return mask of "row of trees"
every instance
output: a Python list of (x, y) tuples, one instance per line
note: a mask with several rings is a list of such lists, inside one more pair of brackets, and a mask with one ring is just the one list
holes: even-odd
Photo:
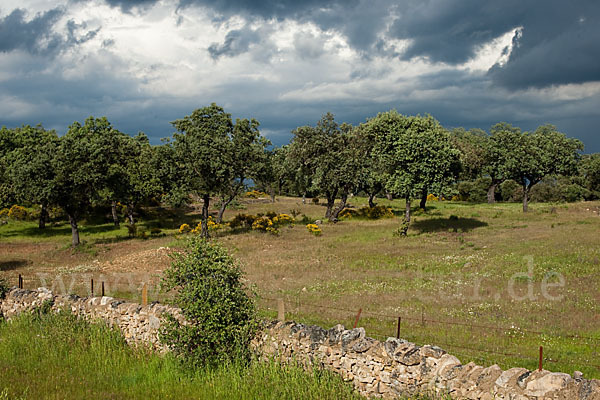
[(110, 204), (115, 225), (119, 224), (116, 203), (126, 204), (129, 224), (134, 224), (134, 207), (154, 199), (180, 205), (189, 200), (191, 193), (202, 200), (202, 236), (209, 236), (207, 223), (212, 199), (219, 199), (217, 222), (221, 222), (225, 209), (251, 182), (274, 197), (276, 193), (323, 196), (326, 200), (326, 218), (335, 222), (351, 194), (362, 192), (369, 196), (369, 206), (375, 206), (375, 197), (384, 194), (406, 199), (406, 210), (401, 234), (408, 228), (412, 199), (420, 199), (420, 206), (424, 208), (428, 193), (450, 194), (457, 183), (486, 178), (488, 183), (488, 202), (494, 202), (500, 184), (508, 180), (517, 181), (523, 188), (523, 210), (527, 211), (530, 189), (546, 177), (554, 175), (577, 176), (590, 193), (600, 195), (600, 158), (598, 154), (581, 156), (582, 143), (559, 132), (552, 125), (543, 125), (533, 132), (525, 132), (506, 123), (497, 124), (489, 131), (456, 129), (450, 132), (431, 116), (404, 116), (395, 111), (381, 113), (357, 126), (337, 123), (332, 114), (325, 114), (316, 125), (295, 128), (290, 144), (272, 149), (270, 142), (260, 134), (258, 121), (251, 119), (233, 119), (220, 107), (213, 103), (171, 123), (177, 131), (159, 145), (151, 145), (143, 133), (131, 137), (113, 128), (106, 118), (89, 118), (82, 124), (75, 122), (62, 137), (39, 126), (0, 130), (0, 204), (20, 203), (41, 205), (40, 228), (44, 229), (48, 207), (57, 206), (64, 210), (70, 221), (74, 246), (79, 245), (78, 222), (89, 207), (98, 204)]
[(191, 192), (203, 198), (202, 236), (208, 236), (207, 222), (210, 199), (217, 196), (222, 200), (218, 217), (221, 221), (225, 208), (241, 191), (250, 179), (257, 179), (265, 165), (268, 154), (266, 148), (270, 143), (258, 132), (258, 121), (238, 118), (234, 123), (223, 109), (213, 104), (172, 123), (177, 132), (161, 145), (153, 146), (142, 132), (133, 138), (113, 128), (106, 118), (88, 118), (83, 125), (77, 122), (70, 126), (66, 134), (60, 137), (53, 131), (48, 131), (39, 126), (0, 130), (0, 199), (4, 206), (12, 203), (41, 204), (39, 227), (43, 229), (47, 220), (49, 207), (58, 206), (65, 212), (71, 225), (73, 247), (80, 244), (78, 223), (90, 206), (110, 203), (115, 226), (119, 225), (117, 203), (126, 205), (129, 224), (134, 224), (134, 209), (138, 205), (155, 198), (178, 206), (188, 200)]
[(576, 139), (568, 138), (551, 125), (540, 126), (533, 132), (524, 132), (518, 128), (502, 122), (493, 126), (489, 135), (484, 131), (477, 129), (467, 131), (463, 129), (455, 129), (452, 133), (453, 142), (460, 151), (462, 170), (459, 178), (467, 180), (479, 178), (483, 176), (490, 177), (487, 198), (489, 204), (494, 202), (499, 185), (508, 180), (513, 180), (522, 185), (523, 211), (527, 212), (529, 196), (532, 187), (550, 175), (574, 176), (579, 173), (585, 180), (591, 190), (598, 191), (596, 171), (590, 170), (598, 160), (598, 155), (586, 156), (583, 161), (580, 153), (584, 147), (582, 142)]

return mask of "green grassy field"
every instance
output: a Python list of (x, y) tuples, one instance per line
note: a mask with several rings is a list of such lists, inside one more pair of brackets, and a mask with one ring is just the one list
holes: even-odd
[[(532, 204), (530, 213), (522, 214), (520, 204), (473, 204), (457, 202), (430, 202), (426, 213), (417, 210), (407, 238), (393, 237), (401, 218), (373, 220), (347, 219), (336, 224), (322, 223), (322, 236), (312, 236), (303, 224), (283, 228), (278, 236), (257, 232), (221, 233), (216, 236), (242, 264), (249, 282), (260, 294), (259, 305), (264, 315), (275, 316), (276, 298), (285, 299), (287, 318), (329, 327), (340, 322), (352, 327), (358, 309), (362, 309), (359, 325), (365, 327), (368, 335), (381, 339), (396, 334), (398, 316), (402, 318), (401, 337), (422, 344), (437, 344), (465, 362), (472, 361), (485, 365), (537, 367), (539, 346), (544, 346), (544, 368), (569, 373), (579, 369), (589, 378), (600, 378), (598, 343), (600, 338), (600, 202), (564, 204)], [(94, 276), (110, 274), (112, 265), (124, 256), (161, 247), (177, 247), (180, 236), (174, 235), (177, 226), (184, 222), (192, 224), (199, 219), (197, 213), (189, 212), (161, 222), (160, 215), (147, 220), (147, 227), (161, 223), (167, 236), (145, 240), (127, 239), (125, 229), (113, 230), (109, 224), (82, 226), (82, 237), (89, 245), (85, 251), (75, 253), (68, 249), (69, 232), (64, 230), (42, 235), (32, 235), (33, 222), (12, 222), (0, 228), (0, 248), (7, 251), (0, 258), (1, 274), (14, 282), (17, 272), (26, 275), (26, 287), (36, 287), (35, 271), (63, 276), (78, 276), (78, 267), (96, 262), (103, 267), (87, 271)], [(322, 219), (325, 209), (322, 205), (302, 204), (298, 198), (279, 198), (275, 203), (255, 201), (243, 202), (240, 210), (228, 210), (225, 217), (230, 220), (237, 212), (252, 213), (272, 211), (305, 215), (310, 219)], [(112, 285), (110, 294), (139, 300), (139, 292), (124, 285)], [(131, 272), (150, 267), (152, 260), (127, 264)], [(378, 200), (400, 213), (404, 206), (402, 201)], [(165, 263), (151, 267), (156, 285)], [(357, 208), (367, 203), (365, 198), (351, 198), (350, 203)], [(86, 294), (85, 282), (72, 287), (74, 292)], [(163, 295), (151, 289), (151, 299), (163, 299)]]
[(0, 399), (184, 399), (357, 399), (362, 398), (353, 392), (350, 385), (343, 383), (339, 377), (327, 372), (318, 370), (308, 373), (298, 367), (280, 365), (275, 362), (253, 362), (249, 365), (233, 364), (197, 371), (185, 371), (177, 361), (168, 356), (160, 356), (144, 349), (135, 349), (127, 345), (119, 333), (101, 325), (89, 324), (67, 315), (24, 315), (9, 323), (0, 323)]

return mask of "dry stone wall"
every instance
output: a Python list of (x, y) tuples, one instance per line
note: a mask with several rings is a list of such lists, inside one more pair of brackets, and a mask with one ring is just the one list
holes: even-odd
[[(463, 365), (458, 359), (436, 346), (418, 346), (407, 341), (391, 338), (383, 342), (367, 337), (363, 328), (347, 330), (341, 324), (327, 330), (317, 326), (309, 326), (292, 322), (273, 322), (265, 324), (251, 345), (262, 358), (276, 358), (284, 362), (299, 363), (309, 368), (321, 367), (334, 371), (353, 384), (357, 391), (368, 397), (394, 398), (398, 396), (419, 393), (446, 395), (454, 399), (559, 400), (600, 400), (600, 381), (584, 379), (580, 372), (571, 375), (546, 371), (532, 371), (522, 368), (503, 370), (496, 365), (485, 368), (472, 363)], [(46, 289), (41, 288), (36, 291), (12, 289), (0, 303), (0, 318), (9, 319), (22, 312), (30, 311), (40, 307), (49, 307), (52, 311), (67, 310), (91, 321), (101, 320), (119, 328), (129, 343), (149, 345), (162, 352), (167, 349), (159, 341), (158, 333), (164, 317), (167, 313), (184, 322), (180, 309), (155, 303), (147, 306), (119, 301), (109, 297), (82, 298), (75, 296), (54, 295)]]
[(145, 306), (135, 303), (120, 301), (110, 297), (98, 297), (82, 298), (75, 295), (55, 295), (47, 289), (39, 287), (37, 291), (33, 291), (21, 289), (12, 289), (0, 303), (0, 318), (10, 319), (20, 313), (34, 310), (41, 307), (49, 307), (51, 311), (65, 310), (91, 321), (103, 321), (120, 329), (127, 342), (134, 345), (141, 344), (148, 345), (159, 351), (166, 351), (165, 347), (160, 342), (158, 335), (161, 323), (165, 314), (170, 314), (180, 321), (184, 321), (179, 308), (153, 303)]
[(578, 400), (600, 400), (600, 381), (583, 379), (581, 373), (568, 374), (545, 371), (530, 371), (524, 368), (512, 368), (504, 371), (496, 365), (485, 368), (471, 362), (464, 365), (454, 356), (435, 346), (419, 346), (404, 340), (389, 338), (384, 342), (367, 337), (363, 328), (347, 330), (340, 324), (328, 330), (316, 326), (308, 326), (292, 322), (278, 322), (266, 326), (254, 344), (264, 357), (276, 357), (287, 362), (297, 362), (310, 366), (320, 366), (339, 373), (346, 380), (350, 381), (361, 394), (388, 398), (419, 393), (434, 394), (460, 399), (473, 399), (540, 400), (545, 399)]

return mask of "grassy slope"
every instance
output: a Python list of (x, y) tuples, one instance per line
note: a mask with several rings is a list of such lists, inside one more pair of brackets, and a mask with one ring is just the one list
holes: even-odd
[(69, 316), (33, 316), (25, 315), (10, 323), (0, 323), (0, 398), (57, 399), (146, 399), (150, 398), (173, 399), (348, 399), (361, 397), (352, 393), (351, 387), (332, 374), (319, 371), (307, 373), (296, 367), (286, 367), (273, 363), (254, 363), (248, 367), (235, 364), (196, 372), (183, 371), (177, 362), (169, 357), (161, 357), (144, 350), (131, 348), (125, 344), (120, 334), (102, 325), (91, 325)]
[[(280, 236), (251, 232), (224, 236), (219, 238), (242, 262), (250, 282), (264, 298), (285, 297), (288, 317), (329, 327), (339, 322), (352, 326), (356, 310), (363, 309), (360, 325), (365, 327), (369, 335), (380, 338), (395, 335), (397, 316), (403, 317), (401, 336), (412, 341), (440, 345), (466, 362), (472, 360), (487, 365), (497, 363), (504, 368), (516, 366), (536, 367), (538, 347), (544, 345), (547, 369), (568, 372), (579, 369), (589, 377), (600, 378), (598, 344), (600, 340), (600, 221), (600, 203), (554, 204), (532, 204), (530, 213), (522, 214), (519, 204), (478, 204), (431, 202), (428, 213), (417, 212), (407, 238), (400, 239), (391, 235), (400, 223), (398, 218), (373, 221), (353, 220), (323, 225), (323, 236), (314, 238), (302, 225), (282, 229)], [(313, 218), (322, 218), (325, 208), (319, 205), (302, 205), (299, 199), (281, 198), (276, 203), (252, 202), (241, 212), (254, 213), (272, 210), (289, 213), (296, 210)], [(34, 237), (33, 241), (46, 240), (59, 250), (48, 249), (44, 256), (53, 260), (44, 270), (49, 271), (74, 258), (85, 259), (85, 254), (72, 256), (63, 247), (69, 243), (68, 231), (46, 238)], [(0, 228), (0, 246), (25, 246), (21, 257), (27, 258), (30, 229), (26, 223), (12, 223)], [(108, 255), (118, 246), (128, 245), (121, 251), (177, 244), (171, 237), (145, 241), (136, 240), (113, 244), (97, 244), (91, 249), (106, 251)], [(83, 231), (82, 238), (91, 242), (109, 242), (124, 231), (111, 231), (106, 224), (106, 231)], [(549, 288), (550, 294), (561, 299), (546, 299), (540, 286), (544, 279), (557, 283), (556, 272), (565, 278), (565, 288)], [(187, 215), (164, 222), (169, 234), (181, 222), (191, 222), (198, 215)], [(266, 314), (274, 315), (275, 302), (264, 299), (259, 303)], [(378, 200), (400, 212), (404, 207), (401, 201)], [(350, 202), (356, 206), (365, 205), (366, 199), (354, 198)], [(533, 261), (533, 276), (526, 276), (529, 258)], [(451, 321), (465, 325), (438, 324), (427, 320)], [(569, 334), (585, 335), (588, 339), (558, 337)], [(541, 335), (524, 333), (523, 329), (541, 331)], [(147, 221), (148, 226), (159, 224), (161, 218)], [(491, 325), (500, 329), (476, 328), (477, 325)], [(230, 218), (240, 211), (230, 210), (225, 217)], [(525, 298), (531, 286), (532, 298)], [(21, 269), (9, 270), (13, 275)], [(427, 321), (421, 325), (422, 314)]]
[[(600, 378), (599, 360), (600, 326), (600, 222), (598, 202), (564, 205), (534, 204), (530, 213), (522, 214), (519, 204), (477, 204), (433, 202), (426, 214), (417, 213), (407, 239), (394, 238), (392, 234), (399, 224), (399, 219), (372, 221), (356, 220), (324, 225), (322, 237), (311, 237), (301, 225), (283, 231), (279, 237), (253, 234), (226, 237), (222, 239), (243, 262), (251, 282), (255, 282), (265, 298), (285, 297), (290, 318), (320, 324), (327, 327), (339, 322), (352, 326), (357, 309), (362, 308), (361, 326), (365, 326), (369, 334), (381, 339), (395, 335), (398, 315), (403, 318), (401, 336), (412, 341), (440, 345), (466, 362), (471, 360), (487, 365), (497, 363), (504, 368), (519, 366), (537, 368), (538, 347), (544, 345), (547, 369), (568, 372), (581, 369), (588, 377)], [(556, 299), (544, 298), (541, 285), (544, 279), (557, 284), (556, 272), (565, 278), (565, 288), (551, 287), (547, 291)], [(323, 206), (304, 206), (314, 217), (322, 215)], [(421, 315), (427, 320), (456, 322), (463, 325), (446, 325), (427, 321), (421, 326)], [(295, 204), (284, 204), (285, 200), (275, 206), (286, 212)], [(577, 334), (591, 339), (561, 338), (562, 334)], [(263, 300), (263, 308), (276, 308), (275, 301)], [(383, 201), (399, 211), (403, 209), (402, 203)], [(533, 262), (533, 276), (526, 276), (530, 258)], [(364, 205), (365, 199), (352, 199), (352, 205)], [(471, 325), (491, 325), (499, 329), (476, 328)], [(542, 335), (525, 333), (523, 329), (541, 331)], [(532, 297), (526, 299), (530, 286)]]

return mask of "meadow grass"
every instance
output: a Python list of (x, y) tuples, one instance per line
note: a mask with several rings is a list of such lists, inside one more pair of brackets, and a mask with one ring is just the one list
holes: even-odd
[(217, 367), (193, 371), (184, 369), (180, 363), (169, 355), (161, 356), (143, 348), (132, 348), (126, 344), (120, 333), (102, 324), (89, 324), (70, 315), (23, 314), (10, 322), (0, 323), (0, 399), (88, 399), (92, 398), (115, 399), (190, 399), (357, 399), (362, 398), (353, 392), (351, 386), (332, 373), (317, 369), (307, 373), (299, 367), (279, 364), (275, 362), (253, 362), (248, 365), (235, 362)]
[[(600, 306), (600, 202), (562, 204), (532, 203), (528, 214), (522, 214), (520, 203), (476, 204), (457, 202), (430, 202), (425, 212), (413, 207), (414, 217), (406, 238), (393, 236), (400, 223), (399, 217), (376, 220), (351, 219), (332, 224), (323, 220), (325, 209), (322, 205), (302, 204), (301, 199), (280, 197), (275, 203), (255, 201), (245, 202), (243, 210), (226, 210), (225, 218), (230, 219), (238, 213), (256, 214), (272, 211), (297, 215), (297, 219), (322, 220), (322, 236), (315, 237), (300, 223), (281, 229), (278, 236), (253, 231), (218, 234), (216, 239), (223, 243), (241, 263), (250, 284), (260, 294), (259, 305), (266, 315), (275, 316), (276, 298), (284, 298), (288, 319), (330, 327), (340, 322), (352, 327), (357, 309), (363, 310), (359, 325), (365, 327), (368, 335), (381, 339), (395, 335), (398, 315), (403, 318), (401, 336), (418, 344), (436, 344), (457, 356), (465, 363), (474, 361), (487, 366), (496, 363), (503, 367), (537, 367), (538, 346), (544, 346), (544, 368), (569, 373), (579, 369), (589, 378), (599, 378)], [(113, 244), (90, 244), (90, 252), (98, 249), (99, 255), (48, 249), (26, 267), (18, 263), (32, 258), (36, 250), (28, 245), (28, 231), (18, 228), (27, 226), (12, 222), (0, 228), (0, 233), (13, 229), (15, 236), (0, 239), (0, 245), (16, 253), (0, 261), (0, 267), (8, 266), (11, 282), (18, 271), (26, 271), (28, 277), (49, 259), (44, 271), (60, 273), (61, 263), (80, 263), (95, 257), (106, 262), (109, 274), (112, 257), (142, 248), (166, 246), (178, 247), (179, 235), (147, 240), (135, 239)], [(200, 217), (194, 212), (169, 219), (172, 228), (183, 222), (194, 224)], [(379, 199), (378, 204), (389, 206), (399, 215), (404, 208), (404, 201)], [(139, 301), (139, 293), (116, 287), (113, 294)], [(70, 242), (69, 232), (49, 240), (61, 249)], [(107, 243), (115, 231), (82, 233), (92, 243), (97, 235), (106, 235)], [(355, 207), (366, 206), (366, 199), (354, 196), (349, 203)], [(544, 292), (543, 282), (554, 284)], [(165, 299), (153, 291), (153, 299)], [(37, 287), (35, 282), (26, 281), (30, 287)], [(149, 226), (161, 217), (153, 216)], [(444, 324), (431, 321), (445, 321), (456, 324)], [(427, 323), (420, 324), (423, 315)]]

